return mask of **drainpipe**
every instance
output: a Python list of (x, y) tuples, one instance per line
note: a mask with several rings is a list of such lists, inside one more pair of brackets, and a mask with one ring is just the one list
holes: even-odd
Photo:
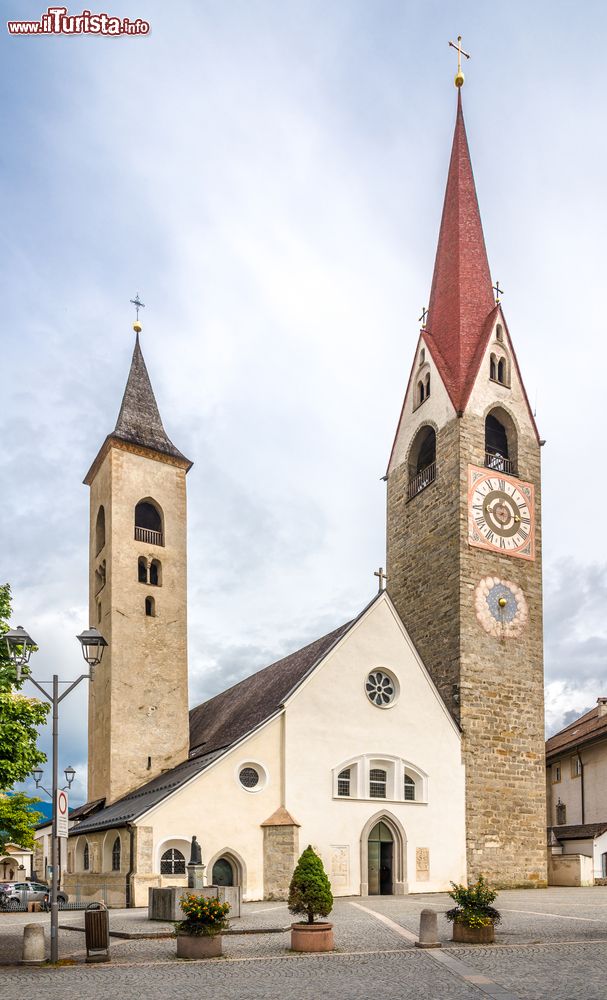
[(581, 817), (582, 825), (585, 825), (585, 800), (584, 777), (584, 765), (579, 751), (576, 747), (576, 754), (580, 767), (580, 778), (581, 786), (580, 784), (581, 804)]
[(132, 899), (131, 882), (131, 878), (134, 873), (135, 828), (131, 823), (127, 823), (126, 827), (129, 832), (130, 838), (130, 847), (129, 849), (130, 865), (129, 869), (126, 875), (126, 907), (130, 908), (134, 906), (134, 899)]

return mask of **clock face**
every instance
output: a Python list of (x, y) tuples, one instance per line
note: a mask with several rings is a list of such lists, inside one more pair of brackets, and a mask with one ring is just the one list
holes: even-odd
[(502, 640), (517, 637), (526, 626), (528, 619), (528, 606), (522, 589), (514, 582), (494, 577), (486, 577), (480, 581), (475, 590), (475, 607), (477, 619), (486, 632), (494, 637)]
[(508, 555), (531, 560), (535, 559), (534, 546), (534, 485), (486, 468), (469, 466), (468, 500), (469, 544)]

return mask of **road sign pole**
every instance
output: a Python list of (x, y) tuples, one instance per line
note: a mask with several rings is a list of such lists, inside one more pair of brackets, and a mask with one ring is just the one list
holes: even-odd
[(51, 962), (56, 963), (59, 957), (58, 940), (58, 901), (57, 897), (58, 887), (58, 817), (57, 813), (58, 787), (58, 728), (59, 706), (59, 682), (58, 675), (54, 674), (53, 679), (52, 716), (52, 799), (53, 803), (52, 826), (52, 862), (53, 868), (51, 890)]

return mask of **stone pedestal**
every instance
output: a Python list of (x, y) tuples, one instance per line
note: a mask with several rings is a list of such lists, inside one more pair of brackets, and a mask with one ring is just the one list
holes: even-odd
[(419, 940), (415, 942), (415, 946), (421, 948), (440, 948), (441, 944), (438, 939), (437, 913), (429, 909), (422, 909), (420, 917), (420, 927)]
[(286, 900), (288, 896), (290, 881), (299, 856), (299, 824), (284, 807), (280, 807), (261, 825), (263, 830), (264, 895), (265, 900)]
[(199, 864), (188, 863), (187, 867), (188, 889), (199, 892), (204, 886), (204, 877), (205, 865)]

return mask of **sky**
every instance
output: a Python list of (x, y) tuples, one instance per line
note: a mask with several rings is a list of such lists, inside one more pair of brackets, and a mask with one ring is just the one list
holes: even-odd
[[(87, 625), (88, 491), (81, 481), (118, 413), (133, 346), (131, 297), (142, 297), (142, 347), (168, 435), (195, 464), (188, 476), (190, 698), (197, 703), (356, 615), (376, 591), (375, 569), (385, 562), (385, 469), (430, 285), (455, 115), (455, 55), (447, 42), (461, 34), (467, 52), (464, 111), (492, 275), (505, 290), (502, 304), (543, 439), (546, 728), (555, 731), (607, 694), (607, 558), (603, 525), (607, 477), (601, 461), (606, 353), (603, 304), (607, 158), (605, 41), (607, 6), (598, 2), (434, 2), (430, 0), (176, 0), (171, 4), (131, 0), (103, 5), (107, 13), (150, 21), (146, 37), (12, 37), (6, 19), (39, 17), (45, 8), (29, 0), (0, 0), (2, 306), (0, 420), (0, 578), (13, 586), (13, 624), (24, 624), (41, 647), (32, 662), (37, 677), (75, 678), (83, 665), (75, 635)], [(61, 768), (71, 763), (78, 771), (73, 802), (86, 795), (86, 684), (82, 684), (61, 706)]]

